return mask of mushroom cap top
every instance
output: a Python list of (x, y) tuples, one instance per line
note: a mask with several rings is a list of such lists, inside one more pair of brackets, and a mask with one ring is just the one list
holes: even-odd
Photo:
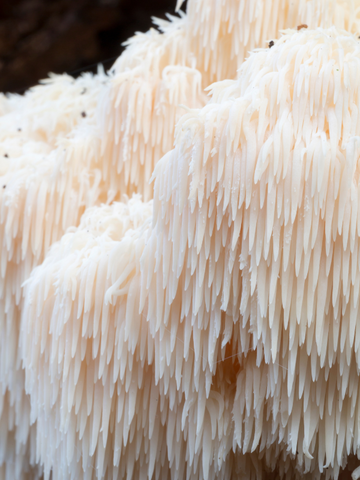
[(323, 108), (336, 108), (340, 112), (344, 112), (351, 107), (353, 103), (359, 104), (359, 85), (357, 78), (360, 61), (360, 41), (357, 35), (344, 31), (340, 31), (333, 27), (329, 29), (320, 28), (313, 30), (303, 29), (299, 31), (293, 30), (284, 30), (281, 37), (269, 48), (257, 49), (250, 53), (249, 57), (238, 70), (238, 80), (232, 81), (219, 82), (207, 88), (212, 92), (212, 103), (218, 103), (243, 97), (250, 99), (259, 111), (260, 102), (267, 101), (270, 115), (280, 115), (286, 107), (293, 110), (295, 116), (300, 103), (302, 107), (298, 114), (307, 114), (311, 117), (319, 116)]
[(234, 0), (189, 0), (187, 7), (188, 20), (190, 25), (188, 40), (190, 48), (197, 52), (198, 68), (206, 73), (208, 83), (226, 78), (235, 78), (237, 68), (242, 64), (248, 53), (256, 48), (265, 46), (270, 40), (278, 37), (278, 32), (285, 28), (295, 28), (305, 24), (311, 29), (319, 27), (328, 28), (333, 25), (353, 33), (359, 31), (359, 2), (352, 0), (302, 0), (270, 2), (266, 0), (245, 0), (241, 2)]
[[(224, 177), (227, 161), (234, 161), (233, 154), (246, 151), (248, 186), (251, 192), (250, 182), (257, 184), (265, 173), (270, 171), (277, 183), (288, 175), (289, 155), (300, 149), (303, 159), (304, 149), (316, 149), (321, 143), (321, 155), (314, 155), (312, 161), (318, 163), (329, 154), (333, 166), (340, 161), (341, 169), (346, 165), (345, 156), (355, 154), (359, 131), (360, 85), (357, 79), (360, 66), (360, 41), (357, 36), (344, 31), (339, 31), (334, 28), (302, 31), (286, 30), (272, 48), (259, 49), (252, 53), (240, 69), (238, 80), (226, 80), (209, 86), (212, 98), (203, 109), (190, 112), (182, 117), (177, 130), (175, 148), (183, 151), (192, 148), (191, 159), (185, 174), (190, 176), (190, 198), (197, 198), (201, 206), (205, 187), (209, 189), (208, 197), (215, 187), (226, 190), (228, 181)], [(212, 175), (214, 161), (221, 159), (216, 175)], [(326, 184), (318, 179), (318, 189)], [(187, 196), (182, 195), (181, 208)], [(268, 176), (266, 182), (273, 182)], [(273, 154), (273, 162), (268, 158)], [(247, 196), (246, 207), (250, 200)]]

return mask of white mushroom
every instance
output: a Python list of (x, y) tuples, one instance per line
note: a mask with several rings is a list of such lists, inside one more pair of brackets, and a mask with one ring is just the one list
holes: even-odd
[[(322, 27), (327, 28), (333, 26), (355, 33), (360, 31), (360, 15), (359, 8), (360, 4), (358, 0), (280, 0), (276, 2), (265, 0), (189, 0), (187, 9), (188, 19), (188, 30), (187, 41), (189, 50), (196, 54), (197, 62), (196, 68), (203, 73), (204, 87), (215, 81), (236, 77), (236, 72), (250, 52), (256, 48), (263, 48), (272, 40), (278, 38), (280, 30), (287, 28), (307, 27), (311, 28)], [(179, 8), (182, 2), (178, 2)]]
[[(359, 455), (360, 439), (357, 424), (359, 405), (359, 338), (356, 321), (359, 304), (359, 135), (360, 86), (356, 74), (360, 65), (360, 45), (356, 35), (334, 29), (286, 31), (273, 47), (252, 52), (239, 71), (239, 78), (212, 85), (212, 98), (204, 108), (187, 113), (179, 122), (174, 147), (156, 165), (153, 210), (138, 200), (86, 212), (80, 225), (52, 247), (43, 264), (33, 271), (27, 285), (23, 324), (22, 351), (31, 406), (38, 423), (38, 452), (48, 474), (51, 468), (55, 478), (103, 478), (108, 472), (118, 478), (165, 475), (173, 479), (190, 478), (257, 478), (274, 470), (282, 478), (322, 477), (337, 479), (351, 455)], [(100, 218), (109, 218), (103, 231), (99, 226)]]
[(142, 194), (145, 201), (152, 198), (152, 187), (149, 182), (154, 167), (159, 159), (172, 148), (176, 123), (185, 112), (184, 108), (197, 108), (206, 104), (206, 97), (202, 90), (202, 81), (200, 72), (195, 69), (196, 61), (193, 55), (186, 50), (187, 17), (175, 18), (171, 16), (169, 22), (155, 19), (162, 33), (152, 29), (145, 34), (137, 34), (127, 42), (127, 48), (112, 67), (109, 86), (103, 93), (103, 99), (100, 103), (101, 107), (101, 138), (103, 159), (101, 163), (104, 177), (109, 179), (111, 191), (119, 190), (123, 193), (131, 194), (135, 192)]

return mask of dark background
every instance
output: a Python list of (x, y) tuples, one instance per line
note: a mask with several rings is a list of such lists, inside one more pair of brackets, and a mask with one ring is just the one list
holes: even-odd
[[(102, 61), (107, 70), (122, 51), (121, 43), (138, 31), (147, 31), (151, 25), (151, 16), (165, 18), (165, 12), (174, 13), (176, 0), (0, 0), (0, 91), (21, 93), (27, 88), (37, 83), (39, 79), (45, 78), (49, 72), (80, 74), (79, 70), (87, 70), (96, 71), (96, 64)], [(92, 68), (87, 68), (93, 64)]]

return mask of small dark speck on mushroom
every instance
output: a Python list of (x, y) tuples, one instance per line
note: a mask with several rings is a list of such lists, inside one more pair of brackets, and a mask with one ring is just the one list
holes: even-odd
[(308, 27), (308, 25), (306, 24), (302, 24), (298, 26), (297, 25), (297, 29), (298, 31), (304, 28), (307, 29)]
[(84, 110), (82, 113), (81, 111), (81, 115), (84, 119), (87, 115), (85, 111)]
[(81, 95), (85, 94), (87, 90), (88, 89), (84, 88), (83, 89), (81, 93)]
[(269, 43), (268, 47), (269, 45), (269, 49), (270, 48), (274, 46), (274, 42), (272, 39)]
[(19, 133), (21, 131), (23, 130), (20, 128), (18, 128)]
[(4, 184), (2, 188), (5, 189), (6, 188), (6, 184), (5, 186)]
[(4, 157), (8, 158), (8, 154), (6, 153), (5, 152)]

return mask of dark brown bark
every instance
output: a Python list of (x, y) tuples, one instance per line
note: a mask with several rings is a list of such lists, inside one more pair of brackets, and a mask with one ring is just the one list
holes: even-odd
[[(39, 79), (44, 78), (51, 72), (59, 73), (76, 71), (74, 74), (90, 65), (105, 61), (105, 67), (109, 68), (114, 60), (122, 51), (121, 43), (137, 31), (147, 31), (151, 25), (151, 16), (164, 17), (166, 12), (174, 13), (176, 0), (0, 0), (0, 91), (22, 92), (28, 87), (37, 83)], [(95, 71), (96, 65), (89, 69)]]

